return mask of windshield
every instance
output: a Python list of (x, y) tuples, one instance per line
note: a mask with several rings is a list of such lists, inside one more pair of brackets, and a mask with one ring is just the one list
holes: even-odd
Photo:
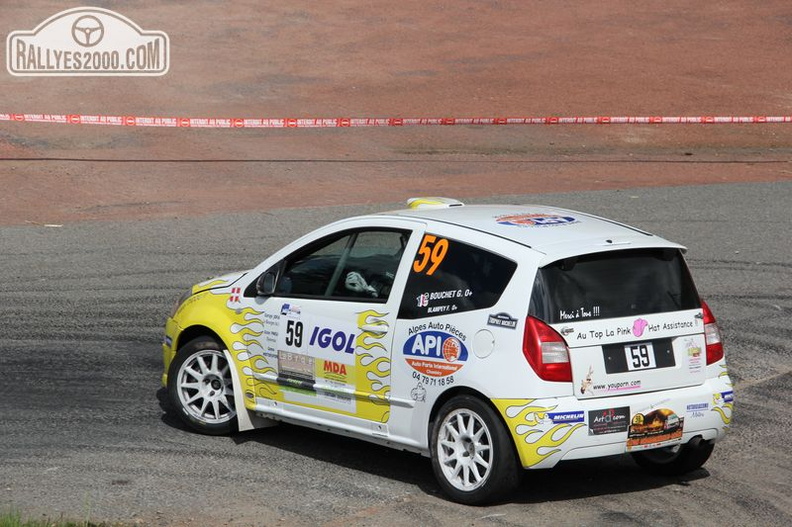
[(612, 318), (699, 308), (701, 304), (680, 250), (670, 249), (634, 249), (590, 254), (558, 261), (539, 269), (535, 282), (529, 310), (530, 314), (549, 323), (569, 322), (602, 318)]

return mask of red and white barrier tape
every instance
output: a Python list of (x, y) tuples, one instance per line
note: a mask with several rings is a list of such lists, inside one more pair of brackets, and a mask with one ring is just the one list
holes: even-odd
[(769, 123), (792, 123), (792, 116), (699, 116), (677, 117), (651, 116), (534, 117), (516, 118), (307, 118), (214, 118), (154, 117), (99, 115), (55, 114), (0, 114), (0, 121), (95, 125), (186, 128), (328, 128), (469, 125), (581, 125), (618, 124), (746, 124)]

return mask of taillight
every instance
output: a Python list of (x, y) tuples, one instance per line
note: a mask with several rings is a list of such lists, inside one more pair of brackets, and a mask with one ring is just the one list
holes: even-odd
[(702, 299), (703, 318), (706, 348), (707, 365), (712, 364), (721, 360), (724, 356), (724, 351), (721, 334), (717, 322), (708, 305)]
[(564, 382), (572, 382), (572, 374), (568, 348), (566, 342), (562, 336), (548, 325), (540, 320), (529, 316), (526, 321), (523, 346), (523, 352), (528, 362), (540, 378), (547, 381)]

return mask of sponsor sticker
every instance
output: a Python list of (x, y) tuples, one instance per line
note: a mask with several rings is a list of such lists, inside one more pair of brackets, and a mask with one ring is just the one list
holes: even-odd
[(692, 418), (704, 417), (709, 410), (709, 403), (705, 402), (689, 404), (686, 407), (686, 415)]
[(574, 423), (583, 422), (585, 417), (585, 412), (581, 410), (582, 411), (562, 412), (551, 412), (546, 415), (553, 423)]
[(348, 354), (354, 354), (356, 335), (352, 332), (346, 332), (327, 327), (315, 326), (310, 336), (309, 345), (310, 349), (332, 350), (336, 352), (340, 352)]
[(517, 328), (518, 320), (512, 317), (507, 313), (501, 312), (502, 313), (492, 314), (488, 315), (488, 320), (487, 324), (491, 326), (513, 329)]
[(589, 435), (600, 435), (627, 432), (630, 420), (630, 411), (629, 407), (619, 407), (600, 410), (590, 411), (588, 416), (589, 428)]
[(289, 303), (284, 303), (281, 308), (281, 315), (296, 318), (298, 318), (301, 312), (300, 307)]
[(688, 367), (689, 373), (698, 373), (703, 369), (704, 363), (703, 361), (704, 357), (702, 353), (702, 347), (696, 343), (693, 339), (687, 339), (685, 343), (687, 351)]
[(593, 366), (589, 366), (588, 371), (585, 377), (581, 381), (580, 391), (581, 395), (594, 395), (593, 388)]
[(278, 382), (282, 384), (289, 385), (298, 388), (312, 390), (315, 382), (315, 362), (314, 358), (308, 355), (279, 350), (278, 353)]
[[(586, 380), (584, 380), (581, 389), (581, 394), (590, 393), (594, 394), (625, 393), (642, 389), (641, 388), (642, 382), (641, 380), (633, 380), (613, 382), (602, 384), (594, 384), (586, 387)], [(590, 387), (591, 391), (587, 391)]]
[(352, 368), (352, 367), (345, 364), (333, 361), (324, 360), (322, 370), (324, 378), (346, 383), (349, 372)]
[[(620, 323), (616, 325), (606, 325), (607, 320), (603, 321), (603, 325), (596, 326), (602, 329), (591, 329), (579, 333), (576, 338), (580, 340), (592, 339), (597, 340), (606, 339), (611, 340), (624, 337), (631, 338), (635, 337), (648, 339), (661, 338), (668, 335), (671, 331), (675, 332), (693, 330), (695, 326), (694, 322), (689, 320), (678, 320), (670, 322), (654, 322), (641, 318), (637, 318), (629, 325)], [(580, 309), (573, 311), (559, 311), (559, 317), (561, 321), (584, 319), (595, 316), (593, 306), (590, 310)], [(596, 311), (597, 316), (602, 314), (598, 307)]]
[(627, 450), (650, 448), (677, 442), (682, 439), (684, 419), (668, 408), (661, 408), (645, 414), (637, 413), (632, 417), (628, 435)]
[(411, 390), (410, 395), (413, 400), (417, 402), (425, 402), (427, 390), (425, 389), (423, 385), (419, 382), (416, 387)]
[(580, 222), (572, 216), (566, 216), (554, 214), (536, 214), (526, 213), (524, 214), (513, 214), (497, 216), (495, 219), (498, 224), (502, 225), (522, 227), (551, 227), (568, 225)]
[(462, 368), (468, 359), (468, 351), (462, 339), (446, 331), (429, 330), (418, 332), (407, 339), (403, 348), (403, 352), (406, 361), (414, 370), (431, 377), (444, 377), (454, 374)]

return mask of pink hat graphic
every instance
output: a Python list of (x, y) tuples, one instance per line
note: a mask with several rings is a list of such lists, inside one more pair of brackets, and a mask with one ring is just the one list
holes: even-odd
[(644, 331), (648, 324), (648, 322), (644, 319), (640, 318), (635, 320), (633, 326), (633, 330), (632, 328), (633, 333), (636, 337), (640, 337), (643, 335)]

